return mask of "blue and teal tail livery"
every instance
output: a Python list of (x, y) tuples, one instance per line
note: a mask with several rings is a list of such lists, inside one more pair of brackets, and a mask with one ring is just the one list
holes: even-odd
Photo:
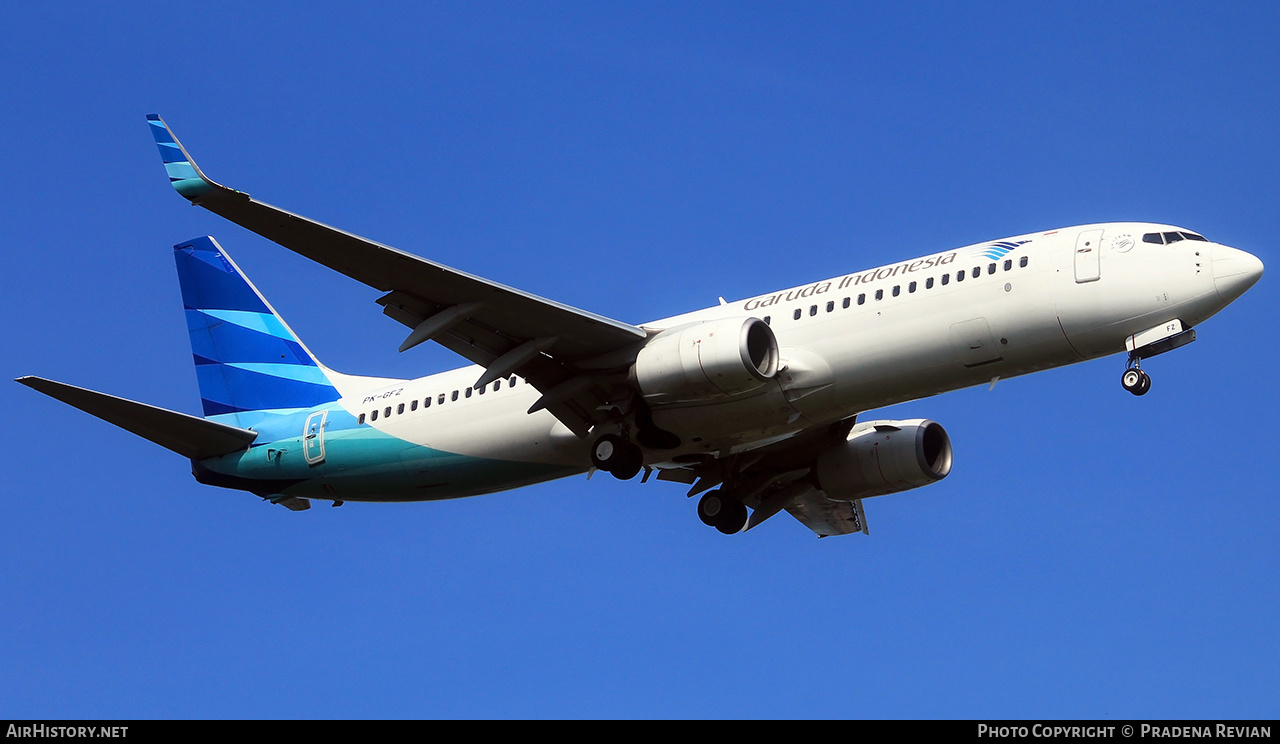
[(308, 408), (337, 400), (341, 397), (322, 367), (212, 238), (207, 236), (173, 246), (205, 417), (252, 411), (276, 411)]

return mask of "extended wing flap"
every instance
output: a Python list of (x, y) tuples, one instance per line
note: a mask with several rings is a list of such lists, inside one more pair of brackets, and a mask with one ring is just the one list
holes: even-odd
[(20, 383), (151, 441), (181, 455), (196, 460), (219, 456), (246, 449), (257, 437), (257, 432), (226, 425), (189, 415), (34, 376), (26, 376), (15, 380)]
[(785, 510), (820, 537), (858, 533), (869, 534), (862, 506), (861, 500), (847, 501), (836, 501), (829, 498), (821, 491), (814, 489), (791, 502)]

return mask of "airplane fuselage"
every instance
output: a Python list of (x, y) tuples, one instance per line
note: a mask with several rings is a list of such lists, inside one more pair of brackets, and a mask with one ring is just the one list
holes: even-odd
[[(1125, 351), (1126, 338), (1174, 321), (1190, 329), (1226, 306), (1256, 280), (1251, 256), (1176, 227), (1138, 223), (1109, 223), (1028, 234), (946, 251), (643, 324), (649, 333), (717, 319), (758, 317), (766, 321), (778, 341), (780, 371), (758, 389), (707, 403), (651, 398), (653, 424), (678, 436), (678, 447), (644, 450), (647, 465), (668, 464), (693, 454), (725, 455), (749, 451), (872, 409)], [(383, 501), (428, 500), (478, 495), (586, 471), (588, 440), (577, 436), (546, 410), (527, 413), (541, 392), (514, 375), (474, 388), (483, 367), (472, 366), (407, 381), (332, 375), (342, 400), (312, 409), (228, 414), (213, 419), (259, 432), (259, 439), (246, 451), (193, 463), (202, 482), (307, 498)]]

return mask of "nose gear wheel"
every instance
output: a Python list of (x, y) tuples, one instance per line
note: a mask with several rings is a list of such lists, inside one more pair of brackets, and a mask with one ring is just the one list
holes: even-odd
[(1150, 390), (1151, 382), (1150, 376), (1140, 368), (1138, 359), (1132, 356), (1129, 361), (1129, 365), (1122, 375), (1122, 387), (1129, 392), (1136, 396), (1144, 395)]

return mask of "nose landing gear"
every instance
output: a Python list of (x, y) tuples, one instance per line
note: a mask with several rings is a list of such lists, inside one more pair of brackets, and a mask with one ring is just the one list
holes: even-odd
[(1151, 382), (1149, 375), (1140, 368), (1140, 358), (1131, 354), (1127, 368), (1122, 376), (1122, 385), (1124, 389), (1136, 396), (1144, 395), (1150, 390)]
[(1193, 342), (1196, 338), (1196, 331), (1191, 328), (1184, 328), (1182, 321), (1176, 318), (1127, 338), (1125, 343), (1130, 352), (1125, 371), (1122, 376), (1122, 387), (1134, 395), (1141, 396), (1148, 392), (1151, 385), (1150, 377), (1141, 369), (1141, 360), (1167, 352)]

